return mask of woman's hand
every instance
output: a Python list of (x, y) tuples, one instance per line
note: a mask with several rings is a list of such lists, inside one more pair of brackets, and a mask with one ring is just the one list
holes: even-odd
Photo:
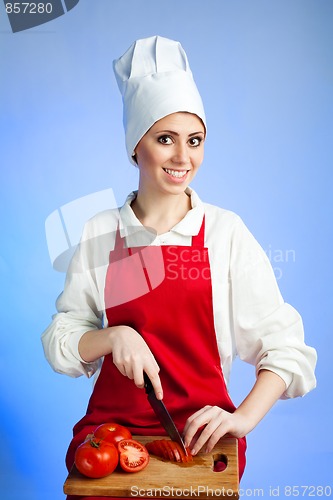
[(205, 406), (187, 419), (184, 430), (184, 435), (185, 445), (189, 446), (193, 455), (197, 454), (204, 446), (206, 454), (211, 451), (220, 438), (229, 433), (236, 437), (242, 437), (249, 431), (246, 419), (241, 415), (234, 413), (230, 413), (216, 406)]
[(108, 354), (112, 353), (113, 361), (115, 365), (122, 374), (133, 380), (136, 386), (140, 388), (144, 388), (144, 383), (143, 372), (145, 371), (152, 383), (157, 399), (163, 399), (163, 392), (159, 374), (160, 369), (153, 355), (148, 346), (140, 334), (132, 328), (124, 325), (111, 327), (100, 330), (94, 330), (86, 332), (80, 339), (78, 348), (81, 358), (88, 363), (96, 360)]
[(206, 406), (189, 417), (185, 425), (184, 432), (185, 443), (192, 450), (192, 454), (196, 454), (205, 445), (205, 452), (210, 452), (219, 439), (228, 433), (238, 438), (242, 437), (249, 433), (259, 422), (274, 404), (279, 399), (286, 389), (286, 385), (280, 376), (268, 370), (259, 370), (256, 382), (248, 395), (234, 413), (230, 413), (216, 406)]
[(159, 374), (159, 367), (151, 351), (141, 335), (137, 331), (130, 327), (126, 326), (119, 326), (110, 328), (110, 335), (112, 346), (111, 350), (114, 364), (123, 375), (133, 380), (136, 386), (140, 388), (144, 388), (144, 381), (143, 372), (146, 372), (152, 383), (157, 399), (163, 399), (163, 392)]

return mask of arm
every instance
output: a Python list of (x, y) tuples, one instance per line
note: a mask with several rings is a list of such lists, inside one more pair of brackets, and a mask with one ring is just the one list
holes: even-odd
[(255, 366), (257, 375), (262, 370), (268, 370), (278, 375), (284, 380), (286, 387), (280, 398), (284, 399), (302, 396), (315, 387), (316, 380), (314, 371), (317, 357), (315, 349), (307, 345), (304, 340), (304, 332), (302, 319), (299, 313), (290, 305), (285, 303), (281, 294), (269, 259), (258, 243), (240, 220), (234, 231), (230, 261), (231, 303), (232, 326), (236, 351), (239, 358)]
[[(218, 407), (207, 406), (197, 412), (190, 417), (186, 423), (184, 430), (185, 445), (190, 446), (192, 454), (196, 454), (204, 445), (206, 452), (210, 452), (221, 437), (228, 433), (236, 437), (242, 437), (249, 433), (260, 421), (284, 392), (286, 388), (284, 381), (275, 373), (265, 370), (261, 370), (258, 375), (257, 381), (249, 394), (234, 413), (230, 413)], [(205, 426), (201, 433), (200, 432), (200, 427)]]
[(305, 344), (302, 320), (296, 310), (284, 302), (279, 291), (274, 274), (267, 256), (240, 219), (235, 225), (230, 245), (230, 291), (229, 302), (225, 304), (225, 309), (229, 308), (231, 320), (230, 330), (236, 353), (240, 358), (256, 367), (257, 380), (251, 392), (235, 412), (231, 414), (217, 407), (206, 406), (191, 416), (188, 420), (184, 428), (186, 442), (197, 452), (206, 444), (207, 451), (211, 450), (216, 441), (228, 432), (238, 437), (244, 436), (253, 429), (274, 404), (277, 399), (300, 396), (305, 394), (314, 387), (316, 382), (314, 372), (316, 361), (316, 351)]
[(114, 244), (115, 232), (110, 230), (117, 227), (118, 221), (118, 211), (102, 212), (89, 221), (85, 226), (81, 242), (76, 251), (69, 268), (63, 293), (59, 297), (56, 304), (58, 313), (54, 315), (52, 322), (43, 334), (42, 339), (45, 354), (47, 359), (55, 371), (75, 377), (85, 375), (89, 377), (94, 374), (100, 365), (101, 358), (106, 355), (112, 353), (114, 363), (123, 375), (133, 379), (137, 387), (143, 387), (143, 371), (146, 371), (153, 384), (157, 397), (162, 398), (162, 388), (158, 373), (159, 368), (150, 350), (139, 333), (126, 326), (120, 326), (109, 328), (103, 328), (105, 308), (104, 299), (105, 274), (109, 261), (109, 253)]
[(45, 356), (51, 366), (56, 372), (68, 375), (72, 377), (78, 377), (82, 375), (89, 377), (93, 375), (98, 368), (100, 363), (97, 359), (91, 362), (87, 362), (79, 355), (78, 344), (80, 339), (86, 331), (95, 329), (97, 332), (102, 326), (102, 314), (94, 304), (91, 287), (87, 279), (81, 275), (68, 273), (64, 290), (57, 300), (56, 304), (58, 312), (53, 317), (52, 321), (43, 333), (42, 340)]
[[(85, 332), (92, 330), (98, 331), (103, 325), (103, 296), (100, 292), (104, 278), (102, 273), (108, 262), (108, 245), (99, 239), (99, 234), (104, 234), (107, 228), (112, 227), (115, 223), (112, 216), (99, 217), (96, 223), (96, 217), (85, 225), (81, 241), (76, 250), (67, 272), (64, 289), (56, 301), (57, 313), (53, 316), (52, 321), (42, 334), (42, 342), (45, 354), (49, 363), (56, 372), (75, 377), (85, 375), (90, 378), (100, 367), (100, 359), (88, 362), (81, 358), (78, 348), (79, 340)], [(96, 275), (96, 270), (101, 273)]]

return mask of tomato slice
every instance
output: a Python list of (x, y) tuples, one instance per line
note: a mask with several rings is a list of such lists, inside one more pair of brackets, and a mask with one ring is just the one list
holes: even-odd
[(184, 452), (179, 443), (173, 441), (168, 439), (163, 439), (161, 440), (157, 440), (147, 443), (146, 446), (147, 450), (152, 454), (168, 460), (183, 463), (192, 461), (193, 459), (189, 449), (187, 447), (187, 456)]
[(144, 469), (148, 465), (149, 461), (149, 454), (145, 446), (135, 440), (131, 439), (124, 439), (118, 443), (119, 459), (120, 465), (124, 471), (129, 472), (138, 472)]
[(162, 443), (162, 440), (155, 440), (155, 441), (147, 443), (146, 446), (147, 449), (150, 454), (161, 457), (162, 458), (169, 459), (169, 455)]
[(166, 441), (167, 445), (172, 452), (173, 458), (174, 461), (179, 462), (179, 463), (183, 461), (182, 458), (180, 451), (176, 445), (178, 444), (168, 440)]
[(176, 458), (174, 452), (174, 448), (171, 443), (171, 441), (164, 440), (161, 444), (162, 448), (163, 449), (164, 449), (165, 458), (169, 458), (170, 461), (176, 461)]

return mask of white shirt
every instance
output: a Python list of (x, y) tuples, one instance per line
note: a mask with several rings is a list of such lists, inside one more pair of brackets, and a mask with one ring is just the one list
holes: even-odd
[[(187, 188), (187, 192), (191, 197), (192, 208), (181, 221), (168, 232), (161, 235), (151, 234), (149, 245), (174, 245), (191, 246), (192, 236), (198, 234), (205, 213), (205, 245), (208, 249), (212, 280), (214, 323), (224, 378), (228, 381), (233, 360), (237, 355), (243, 360), (254, 365), (257, 373), (261, 368), (273, 371), (285, 381), (287, 387), (283, 398), (302, 396), (315, 387), (316, 383), (314, 372), (316, 361), (316, 351), (305, 344), (302, 319), (295, 309), (283, 301), (268, 257), (236, 213), (202, 202), (192, 189)], [(78, 345), (80, 338), (86, 331), (107, 327), (104, 298), (105, 277), (109, 260), (109, 252), (114, 248), (115, 234), (119, 222), (121, 236), (125, 238), (127, 247), (138, 246), (138, 232), (144, 229), (129, 205), (136, 195), (133, 191), (120, 209), (108, 210), (100, 213), (87, 222), (80, 244), (69, 268), (63, 293), (58, 298), (56, 304), (58, 313), (53, 316), (53, 321), (43, 334), (42, 341), (46, 357), (55, 371), (75, 377), (82, 375), (98, 375), (102, 360), (86, 364), (79, 354)]]

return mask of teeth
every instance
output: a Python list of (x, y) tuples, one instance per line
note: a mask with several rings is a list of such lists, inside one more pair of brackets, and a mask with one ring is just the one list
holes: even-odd
[(184, 177), (186, 175), (187, 171), (178, 171), (167, 169), (163, 169), (170, 175), (179, 178)]

